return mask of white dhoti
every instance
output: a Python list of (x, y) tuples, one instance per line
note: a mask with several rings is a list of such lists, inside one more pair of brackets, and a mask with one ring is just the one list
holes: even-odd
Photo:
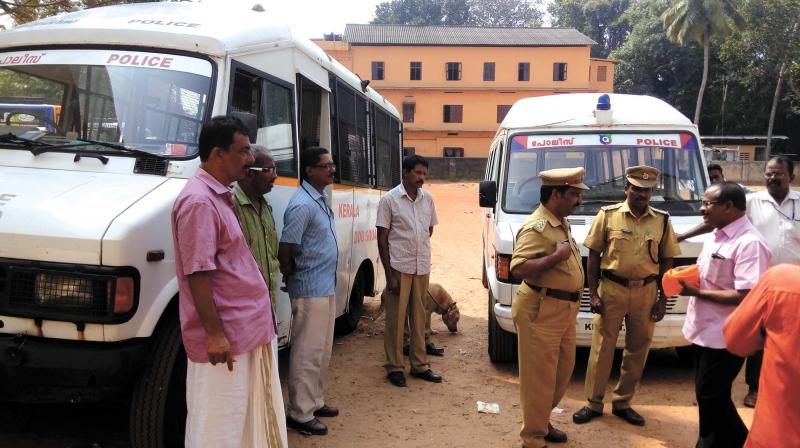
[(187, 399), (187, 415), (185, 444), (186, 448), (286, 448), (287, 444), (283, 403), (277, 370), (277, 359), (270, 343), (248, 353), (237, 356), (232, 373), (225, 364), (195, 363), (188, 360), (186, 385)]

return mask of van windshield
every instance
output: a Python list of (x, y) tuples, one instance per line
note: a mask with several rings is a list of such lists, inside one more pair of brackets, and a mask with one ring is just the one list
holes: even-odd
[(212, 69), (210, 61), (180, 55), (114, 50), (55, 50), (0, 53), (0, 120), (0, 147), (13, 148), (8, 133), (20, 138), (12, 142), (33, 140), (37, 145), (64, 146), (65, 151), (84, 152), (88, 150), (108, 151), (110, 146), (117, 145), (162, 156), (190, 156), (197, 152), (197, 138), (209, 105)]
[(671, 215), (682, 216), (699, 214), (700, 203), (705, 187), (705, 177), (696, 139), (691, 133), (600, 133), (563, 135), (517, 134), (510, 138), (506, 169), (507, 173), (503, 203), (503, 209), (510, 213), (531, 213), (539, 203), (541, 182), (539, 171), (569, 167), (585, 167), (586, 173), (584, 181), (592, 189), (583, 193), (583, 204), (576, 210), (575, 215), (594, 215), (603, 206), (625, 201), (624, 188), (626, 184), (625, 169), (639, 164), (652, 166), (662, 171), (651, 198), (651, 206), (668, 211)]

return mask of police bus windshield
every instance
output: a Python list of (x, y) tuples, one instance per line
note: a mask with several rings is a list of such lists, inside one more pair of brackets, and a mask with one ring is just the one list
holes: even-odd
[(638, 165), (649, 165), (661, 170), (661, 175), (653, 191), (651, 202), (652, 206), (663, 209), (676, 216), (698, 214), (701, 200), (705, 187), (705, 178), (696, 139), (690, 133), (626, 133), (550, 135), (517, 134), (510, 138), (503, 209), (510, 213), (530, 213), (539, 203), (541, 180), (538, 175), (539, 171), (565, 167), (584, 167), (586, 171), (584, 181), (592, 189), (583, 193), (583, 203), (574, 214), (594, 215), (603, 206), (624, 201), (625, 173), (626, 168)]
[(30, 51), (0, 53), (0, 135), (9, 134), (47, 144), (71, 146), (74, 151), (103, 150), (103, 147), (75, 146), (76, 142), (87, 140), (115, 144), (164, 156), (189, 156), (197, 152), (197, 138), (209, 105), (212, 67), (210, 61), (186, 56), (132, 51), (106, 50), (58, 50)]

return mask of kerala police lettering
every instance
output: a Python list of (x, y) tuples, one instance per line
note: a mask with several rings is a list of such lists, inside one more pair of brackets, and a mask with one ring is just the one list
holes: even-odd
[(630, 146), (634, 147), (651, 146), (666, 148), (684, 148), (691, 143), (688, 134), (626, 134), (618, 133), (610, 134), (606, 133), (600, 134), (590, 133), (586, 134), (564, 135), (518, 135), (513, 138), (511, 151), (523, 151), (547, 148), (562, 147), (609, 146)]
[(160, 20), (140, 19), (133, 19), (128, 21), (130, 24), (137, 23), (149, 25), (173, 26), (178, 27), (196, 28), (200, 26), (200, 23), (196, 23), (176, 21), (164, 21)]
[(114, 53), (110, 55), (106, 63), (109, 65), (125, 65), (145, 67), (150, 67), (169, 68), (174, 60), (175, 58), (158, 55), (123, 54)]

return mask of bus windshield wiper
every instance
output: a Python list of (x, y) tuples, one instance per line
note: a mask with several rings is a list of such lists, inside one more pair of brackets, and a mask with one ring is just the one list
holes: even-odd
[(31, 151), (34, 155), (38, 155), (42, 149), (39, 148), (46, 148), (53, 147), (54, 145), (25, 138), (20, 137), (10, 132), (6, 134), (0, 135), (0, 143), (7, 143), (19, 145)]
[(77, 148), (91, 145), (95, 145), (123, 152), (128, 154), (162, 159), (166, 157), (162, 155), (153, 153), (115, 143), (80, 138), (71, 143), (54, 146), (54, 148), (62, 149), (63, 148)]

